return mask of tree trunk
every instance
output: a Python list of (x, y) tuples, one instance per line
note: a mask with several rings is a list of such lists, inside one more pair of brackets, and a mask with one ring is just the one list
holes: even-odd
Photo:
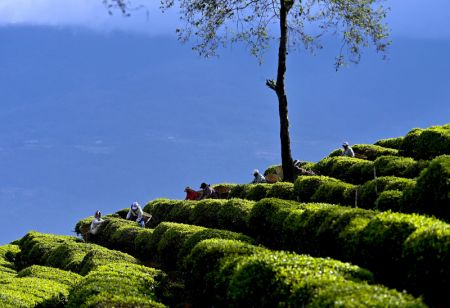
[(279, 104), (280, 131), (282, 164), (284, 179), (282, 180), (292, 182), (294, 181), (293, 162), (291, 152), (290, 141), (287, 97), (285, 90), (285, 82), (287, 47), (288, 34), (287, 21), (287, 16), (290, 8), (286, 7), (285, 0), (280, 0), (280, 35), (278, 59), (278, 67), (276, 85), (275, 90), (278, 98)]

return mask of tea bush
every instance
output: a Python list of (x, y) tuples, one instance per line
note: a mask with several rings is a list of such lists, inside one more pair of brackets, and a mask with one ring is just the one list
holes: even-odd
[(375, 207), (375, 203), (380, 193), (386, 190), (396, 190), (403, 191), (409, 189), (415, 185), (415, 181), (411, 179), (401, 178), (390, 176), (384, 176), (367, 182), (358, 188), (358, 206), (368, 209), (372, 209)]
[(167, 221), (199, 225), (239, 232), (245, 232), (247, 229), (247, 218), (253, 204), (251, 201), (234, 199), (226, 200), (210, 199), (198, 201), (173, 201), (165, 199), (156, 199), (145, 206), (145, 211), (152, 214), (155, 220), (152, 224), (155, 226), (161, 221)]
[(376, 169), (377, 176), (393, 176), (409, 178), (414, 178), (419, 176), (420, 172), (428, 166), (429, 162), (427, 161), (416, 161), (410, 157), (388, 156), (381, 156), (374, 161), (374, 165)]
[(390, 138), (378, 140), (378, 141), (374, 144), (382, 147), (389, 148), (398, 150), (401, 148), (403, 141), (404, 137), (398, 137), (396, 138)]
[[(388, 302), (397, 307), (409, 305), (419, 307), (426, 305), (406, 294), (378, 286), (370, 286), (365, 282), (373, 280), (371, 273), (356, 266), (329, 259), (314, 258), (285, 252), (276, 252), (235, 241), (213, 240), (205, 240), (196, 245), (186, 260), (189, 269), (187, 287), (194, 292), (196, 296), (193, 300), (202, 301), (197, 304), (209, 306), (252, 307), (304, 306), (325, 298), (320, 296), (323, 292), (332, 293), (333, 302), (340, 302), (346, 297), (352, 298), (356, 305), (363, 306), (368, 298), (374, 306), (382, 306)], [(332, 292), (336, 285), (348, 292)], [(204, 290), (200, 295), (197, 290)]]
[(60, 283), (69, 287), (73, 287), (81, 280), (82, 276), (72, 272), (63, 270), (56, 268), (44, 266), (37, 265), (33, 265), (22, 270), (18, 273), (17, 277), (31, 277), (50, 280), (56, 282)]
[(396, 156), (394, 155), (398, 155), (398, 150), (397, 150), (390, 148), (386, 148), (378, 145), (364, 144), (357, 144), (352, 147), (355, 153), (355, 154), (359, 154), (362, 155), (367, 158), (367, 159), (372, 161), (376, 159), (381, 156), (391, 155)]
[(45, 307), (56, 307), (64, 305), (69, 297), (70, 287), (66, 285), (50, 280), (31, 277), (25, 277), (21, 278), (16, 278), (0, 279), (0, 302), (2, 307), (34, 307), (38, 306)]
[[(427, 233), (445, 234), (450, 226), (437, 220), (417, 215), (389, 213), (378, 213), (374, 211), (350, 208), (326, 204), (303, 204), (275, 199), (264, 199), (254, 205), (249, 221), (252, 233), (257, 241), (272, 248), (285, 249), (315, 256), (327, 256), (352, 262), (366, 267), (374, 272), (376, 280), (401, 289), (407, 287), (406, 283), (411, 275), (423, 277), (432, 272), (434, 280), (427, 280), (427, 288), (423, 288), (418, 294), (423, 294), (428, 301), (435, 294), (430, 291), (445, 287), (450, 287), (450, 271), (447, 257), (450, 251), (450, 243), (447, 239), (438, 241), (441, 246), (428, 250), (411, 250), (407, 248), (410, 240), (416, 236), (416, 232)], [(419, 265), (421, 259), (438, 251), (439, 255), (425, 267), (411, 265), (417, 260)], [(414, 269), (418, 271), (413, 274)]]
[(115, 263), (103, 265), (98, 267), (87, 275), (81, 281), (74, 289), (70, 295), (67, 307), (166, 307), (163, 304), (158, 302), (156, 294), (159, 285), (165, 274), (158, 270), (130, 263)]
[(405, 137), (400, 150), (400, 155), (412, 157), (416, 159), (422, 159), (429, 160), (441, 155), (450, 154), (450, 124), (439, 126), (435, 126), (425, 129), (416, 128), (410, 131)]
[(16, 255), (20, 250), (19, 246), (10, 244), (0, 246), (0, 279), (5, 278), (11, 278), (15, 276), (17, 272), (16, 272), (14, 264), (15, 257)]
[(405, 197), (405, 203), (409, 204), (416, 211), (420, 213), (424, 213), (437, 216), (438, 217), (450, 221), (450, 155), (443, 155), (432, 160), (428, 168), (423, 171), (417, 180), (417, 183), (415, 187), (410, 188), (410, 192)]
[(339, 157), (332, 157), (326, 158), (320, 161), (315, 165), (315, 169), (322, 175), (323, 175), (339, 179), (348, 183), (357, 184), (361, 184), (371, 179), (374, 177), (373, 170), (374, 163), (371, 161), (355, 158), (341, 156)]
[(305, 202), (309, 202), (314, 194), (323, 183), (332, 182), (337, 182), (340, 180), (326, 176), (299, 176), (296, 180), (294, 184), (294, 194), (295, 198), (299, 201)]
[(378, 210), (383, 211), (391, 210), (395, 212), (399, 212), (403, 211), (403, 202), (402, 204), (403, 196), (403, 192), (398, 190), (388, 190), (381, 192), (375, 202), (375, 204), (374, 208)]

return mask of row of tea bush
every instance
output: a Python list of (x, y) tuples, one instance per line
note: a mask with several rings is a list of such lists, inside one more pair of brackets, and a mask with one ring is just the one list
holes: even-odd
[(403, 214), (387, 212), (381, 213), (371, 210), (359, 209), (327, 204), (307, 204), (272, 198), (253, 203), (247, 200), (225, 200), (184, 201), (161, 199), (154, 200), (147, 205), (144, 210), (154, 215), (156, 224), (160, 221), (170, 221), (193, 224), (194, 222), (209, 227), (226, 227), (230, 230), (240, 230), (253, 237), (260, 243), (272, 248), (306, 253), (316, 256), (330, 257), (351, 262), (366, 267), (374, 272), (377, 281), (402, 289), (404, 288), (416, 294), (424, 294), (428, 300), (442, 301), (444, 294), (438, 290), (443, 287), (450, 288), (450, 225), (436, 219), (412, 214)]
[(94, 307), (130, 306), (149, 307), (165, 307), (158, 302), (155, 293), (164, 276), (161, 271), (139, 265), (137, 259), (122, 252), (110, 250), (98, 245), (85, 243), (74, 237), (45, 234), (34, 232), (30, 232), (17, 242), (14, 258), (14, 268), (20, 270), (17, 274), (6, 279), (0, 279), (0, 302), (2, 307), (28, 307), (43, 306)]
[[(162, 222), (152, 232), (148, 242), (147, 258), (159, 262), (164, 270), (179, 270), (186, 277), (186, 288), (194, 305), (203, 306), (238, 307), (247, 306), (256, 307), (319, 305), (325, 303), (351, 303), (355, 305), (369, 304), (374, 305), (400, 307), (407, 305), (418, 306), (425, 306), (422, 302), (404, 293), (368, 284), (373, 281), (372, 274), (368, 271), (352, 265), (333, 260), (298, 255), (294, 253), (275, 252), (252, 244), (253, 240), (241, 234), (178, 223)], [(108, 218), (104, 227), (98, 231), (101, 236), (93, 239), (98, 240), (112, 239), (114, 234), (105, 234), (119, 230), (108, 225), (121, 225), (116, 218)], [(82, 228), (78, 223), (77, 228)]]

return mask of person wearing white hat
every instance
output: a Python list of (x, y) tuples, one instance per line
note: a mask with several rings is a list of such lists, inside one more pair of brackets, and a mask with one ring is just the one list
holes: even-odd
[(254, 179), (253, 180), (251, 183), (253, 184), (262, 183), (266, 183), (266, 181), (265, 177), (261, 174), (260, 173), (258, 169), (255, 169), (253, 172)]
[(347, 141), (342, 144), (342, 145), (344, 149), (344, 150), (341, 155), (342, 156), (355, 157), (355, 154), (352, 148), (350, 147), (348, 142)]
[(126, 219), (133, 220), (135, 220), (141, 227), (145, 227), (145, 221), (143, 215), (143, 211), (141, 207), (138, 202), (133, 202), (130, 207), (130, 209), (127, 214)]
[(101, 217), (102, 216), (101, 212), (97, 210), (95, 213), (93, 221), (91, 223), (89, 232), (94, 235), (97, 234), (98, 230), (100, 226), (104, 221)]

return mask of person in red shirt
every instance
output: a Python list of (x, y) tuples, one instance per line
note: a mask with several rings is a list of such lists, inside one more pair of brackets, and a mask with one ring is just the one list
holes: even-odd
[(200, 193), (199, 193), (188, 186), (189, 187), (186, 187), (184, 191), (186, 192), (186, 196), (185, 200), (198, 200), (200, 196)]

